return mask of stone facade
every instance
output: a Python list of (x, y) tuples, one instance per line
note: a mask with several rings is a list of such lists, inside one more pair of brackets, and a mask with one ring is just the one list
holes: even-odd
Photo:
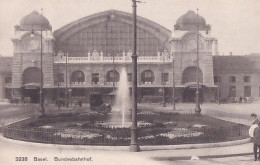
[(12, 70), (12, 88), (20, 88), (24, 85), (23, 80), (23, 74), (26, 69), (31, 68), (41, 68), (41, 50), (42, 52), (42, 56), (43, 82), (43, 87), (46, 88), (53, 88), (54, 86), (54, 82), (53, 77), (54, 79), (53, 70), (53, 58), (54, 60), (53, 53), (53, 38), (50, 34), (49, 32), (42, 32), (42, 51), (41, 48), (41, 39), (40, 32), (37, 32), (35, 36), (32, 38), (29, 32), (16, 32), (16, 34), (12, 39), (12, 40), (14, 44), (14, 52)]
[[(34, 29), (27, 25), (24, 20), (39, 17), (38, 13), (34, 12), (21, 21), (21, 27), (16, 26), (15, 30), (15, 34), (12, 39), (14, 46), (14, 53), (7, 63), (11, 66), (0, 68), (0, 98), (21, 97), (25, 96), (27, 85), (33, 83), (37, 86), (40, 81), (36, 80), (25, 81), (26, 76), (24, 75), (29, 68), (35, 73), (40, 70), (41, 55), (42, 55), (43, 90), (47, 99), (55, 100), (57, 96), (57, 91), (59, 87), (64, 96), (66, 86), (72, 89), (72, 96), (79, 97), (74, 93), (79, 90), (81, 91), (80, 97), (88, 98), (91, 92), (96, 91), (106, 94), (111, 93), (114, 84), (108, 79), (109, 72), (115, 70), (118, 74), (124, 66), (129, 76), (132, 71), (131, 57), (132, 39), (132, 14), (111, 10), (80, 19), (59, 29), (52, 33), (51, 26), (45, 17), (42, 21), (46, 25), (42, 32), (42, 47), (41, 44), (41, 32), (42, 26), (38, 26)], [(158, 24), (141, 17), (137, 17), (137, 29), (138, 77), (139, 98), (145, 95), (158, 97), (162, 97), (162, 90), (165, 89), (166, 97), (171, 98), (172, 92), (173, 80), (175, 82), (176, 96), (182, 101), (193, 101), (194, 87), (196, 83), (197, 56), (198, 54), (199, 72), (201, 91), (203, 94), (204, 101), (208, 101), (217, 95), (217, 89), (220, 89), (220, 97), (225, 98), (231, 97), (232, 89), (234, 97), (249, 95), (253, 97), (259, 97), (260, 91), (260, 69), (258, 65), (260, 61), (258, 57), (251, 58), (250, 56), (241, 58), (237, 56), (227, 57), (218, 55), (218, 43), (217, 39), (211, 36), (211, 27), (208, 25), (203, 17), (196, 15), (193, 11), (189, 11), (177, 20), (172, 32)], [(72, 74), (79, 71), (84, 77), (83, 81), (72, 80)], [(93, 83), (93, 76), (94, 72), (98, 78), (98, 83)], [(230, 82), (230, 76), (236, 76), (236, 82)], [(244, 76), (250, 76), (250, 82), (244, 82)], [(29, 88), (27, 92), (27, 96), (33, 95)], [(8, 77), (12, 79), (12, 83), (4, 80)], [(221, 82), (216, 81), (216, 76), (220, 76)], [(57, 77), (62, 76), (62, 81)], [(30, 36), (34, 33), (34, 37)], [(131, 88), (131, 81), (129, 85)], [(35, 90), (34, 93), (39, 91)]]

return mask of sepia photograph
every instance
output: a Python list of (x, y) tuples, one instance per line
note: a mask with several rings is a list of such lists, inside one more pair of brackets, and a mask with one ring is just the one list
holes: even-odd
[(0, 0), (0, 165), (7, 165), (131, 165), (254, 165), (260, 163), (260, 0), (254, 0)]

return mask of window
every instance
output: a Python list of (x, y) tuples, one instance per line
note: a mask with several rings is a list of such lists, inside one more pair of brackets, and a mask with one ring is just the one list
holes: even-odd
[(71, 96), (74, 97), (81, 97), (85, 96), (85, 90), (84, 89), (76, 88), (74, 89), (72, 89), (72, 93)]
[(57, 77), (58, 77), (58, 82), (64, 82), (64, 74), (63, 73), (59, 73)]
[(236, 86), (230, 86), (229, 89), (229, 97), (236, 97)]
[(155, 79), (154, 74), (151, 70), (147, 70), (141, 73), (141, 80), (143, 84), (149, 83), (152, 84), (154, 80)]
[(5, 77), (5, 83), (12, 83), (12, 77)]
[(119, 82), (120, 77), (119, 73), (115, 70), (110, 70), (112, 71), (107, 72), (106, 82)]
[(244, 97), (251, 97), (251, 86), (245, 86), (244, 89)]
[(244, 76), (244, 82), (250, 82), (251, 81), (251, 77), (249, 76)]
[(232, 83), (236, 82), (236, 77), (234, 76), (230, 76), (230, 82)]
[(161, 76), (162, 84), (166, 84), (169, 80), (169, 73), (162, 73), (162, 78)]
[(220, 76), (214, 76), (214, 83), (220, 83), (221, 81), (221, 80)]
[(92, 83), (94, 84), (98, 84), (99, 82), (99, 73), (92, 73)]
[(71, 78), (71, 82), (75, 82), (73, 83), (78, 82), (78, 83), (81, 82), (85, 82), (85, 76), (83, 72), (81, 71), (75, 71), (73, 72), (72, 73)]
[(128, 82), (132, 82), (132, 73), (127, 73)]

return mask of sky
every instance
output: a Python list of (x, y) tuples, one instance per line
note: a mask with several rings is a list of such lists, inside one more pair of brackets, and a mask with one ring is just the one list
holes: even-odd
[[(235, 55), (246, 55), (252, 53), (260, 53), (260, 0), (139, 0), (146, 3), (138, 3), (137, 14), (161, 25), (172, 31), (177, 19), (188, 11), (191, 10), (199, 10), (199, 15), (205, 18), (207, 24), (210, 24), (212, 29), (211, 35), (218, 39), (219, 47), (219, 53), (222, 55), (231, 52)], [(21, 18), (35, 10), (39, 12), (43, 9), (43, 14), (49, 21), (52, 26), (54, 31), (72, 22), (95, 13), (113, 9), (126, 12), (132, 13), (132, 0), (0, 0), (0, 55), (7, 56), (13, 56), (13, 47), (11, 39), (14, 32), (14, 26), (18, 24)]]

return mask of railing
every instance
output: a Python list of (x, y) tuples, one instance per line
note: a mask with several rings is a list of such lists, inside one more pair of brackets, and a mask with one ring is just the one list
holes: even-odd
[[(63, 114), (59, 114), (55, 116), (48, 116), (47, 114), (45, 118), (30, 118), (14, 123), (2, 128), (3, 135), (8, 138), (25, 141), (58, 144), (70, 144), (93, 145), (129, 145), (130, 139), (130, 128), (116, 128), (112, 126), (98, 124), (94, 125), (95, 121), (102, 123), (108, 119), (106, 116), (102, 115), (67, 113)], [(220, 127), (216, 128), (204, 127), (200, 127), (174, 128), (170, 130), (162, 123), (153, 122), (156, 117), (157, 119), (159, 114), (150, 113), (152, 114), (138, 114), (138, 121), (148, 121), (150, 124), (138, 127), (141, 129), (139, 137), (140, 143), (142, 145), (160, 145), (196, 143), (221, 142), (231, 140), (236, 140), (248, 137), (248, 127), (237, 124), (232, 125), (228, 127)], [(79, 128), (80, 133), (75, 132), (73, 129), (67, 128), (57, 128), (59, 129), (42, 127), (44, 125), (55, 122), (74, 122), (76, 121), (83, 121), (86, 123), (81, 127), (85, 129), (82, 133)], [(193, 116), (185, 115), (180, 115), (176, 112), (163, 117), (172, 124), (171, 121), (188, 121), (193, 120)], [(90, 132), (96, 132), (95, 137), (91, 137)], [(183, 131), (182, 135), (171, 131)], [(106, 135), (109, 131), (109, 136)]]
[[(67, 63), (114, 63), (112, 62), (119, 63), (128, 63), (132, 62), (132, 53), (130, 52), (127, 53), (123, 52), (122, 54), (118, 54), (115, 56), (110, 56), (112, 55), (106, 56), (105, 57), (101, 50), (101, 52), (93, 51), (91, 54), (90, 52), (85, 56), (87, 57), (67, 57)], [(136, 62), (143, 63), (167, 63), (172, 62), (172, 56), (170, 56), (167, 52), (163, 51), (165, 52), (158, 52), (156, 56), (145, 56), (139, 55), (138, 57), (138, 61)], [(57, 56), (55, 56), (54, 63), (66, 63), (66, 56), (63, 55), (65, 54), (60, 53), (59, 52)]]
[[(5, 127), (3, 131), (4, 137), (19, 140), (25, 141), (46, 143), (59, 144), (70, 144), (93, 145), (129, 145), (130, 139), (130, 128), (115, 128), (107, 126), (100, 126), (100, 129), (103, 129), (103, 131), (107, 131), (116, 132), (117, 135), (110, 137), (102, 135), (92, 138), (88, 138), (83, 135), (78, 135), (71, 132), (65, 132), (61, 129), (30, 128), (15, 126), (10, 127)], [(230, 127), (224, 128), (222, 127), (217, 129), (213, 128), (207, 128), (203, 129), (198, 132), (195, 130), (185, 129), (185, 134), (181, 135), (173, 135), (170, 133), (160, 133), (165, 131), (164, 129), (157, 126), (150, 128), (152, 126), (144, 126), (144, 129), (139, 138), (140, 144), (145, 145), (152, 145), (187, 144), (200, 143), (219, 142), (229, 140), (230, 137), (236, 138), (243, 137), (249, 131), (246, 129), (241, 129), (234, 127)], [(147, 133), (146, 127), (149, 127), (150, 131), (149, 136), (142, 135)]]
[(86, 84), (86, 82), (71, 82), (71, 85), (82, 85)]

